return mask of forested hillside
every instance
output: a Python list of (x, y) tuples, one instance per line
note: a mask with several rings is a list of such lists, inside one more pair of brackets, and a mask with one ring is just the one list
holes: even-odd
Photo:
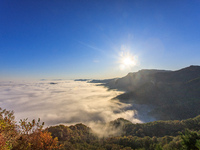
[(115, 98), (118, 99), (122, 102), (127, 103), (144, 104), (150, 106), (154, 109), (148, 114), (154, 117), (158, 120), (176, 120), (176, 119), (180, 120), (189, 118), (194, 117), (200, 114), (200, 66), (189, 66), (191, 67), (184, 68), (176, 71), (154, 70), (141, 70), (134, 73), (130, 73), (126, 76), (121, 78), (109, 80), (96, 80), (90, 82), (99, 82), (110, 89), (116, 89), (126, 91), (125, 93), (120, 95)]
[(200, 149), (200, 116), (193, 118), (185, 120), (179, 121), (178, 120), (172, 121), (157, 121), (146, 123), (138, 124), (134, 124), (127, 120), (120, 118), (106, 124), (104, 124), (117, 131), (121, 130), (120, 135), (116, 136), (111, 134), (105, 137), (101, 137), (97, 134), (90, 128), (83, 124), (78, 124), (70, 126), (66, 126), (62, 125), (54, 126), (43, 129), (44, 123), (40, 123), (40, 118), (37, 123), (34, 119), (32, 122), (28, 122), (27, 119), (21, 120), (18, 125), (14, 119), (13, 111), (2, 110), (1, 108), (0, 115), (0, 149), (3, 150), (47, 150), (55, 150), (59, 149), (64, 150), (97, 150), (95, 149), (104, 150), (120, 150), (143, 149), (152, 150), (156, 149), (158, 150), (162, 149), (166, 150), (177, 149)]
[(122, 118), (116, 120), (109, 123), (109, 125), (117, 130), (121, 129), (122, 131), (120, 136), (113, 136), (111, 135), (107, 137), (102, 138), (98, 138), (98, 135), (94, 134), (91, 129), (82, 124), (78, 124), (73, 126), (65, 126), (61, 125), (48, 128), (46, 129), (51, 132), (53, 137), (58, 137), (59, 142), (64, 145), (64, 149), (103, 149), (107, 150), (116, 149), (146, 149), (150, 150), (159, 149), (183, 149), (188, 147), (192, 145), (196, 149), (200, 148), (200, 131), (199, 133), (200, 127), (200, 116), (186, 120), (178, 121), (179, 120), (171, 121), (156, 121), (148, 123), (138, 124), (134, 124)]

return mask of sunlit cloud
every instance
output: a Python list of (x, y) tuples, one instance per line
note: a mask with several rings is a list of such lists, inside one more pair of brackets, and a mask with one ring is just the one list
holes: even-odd
[(79, 123), (82, 123), (92, 128), (93, 132), (97, 133), (99, 137), (108, 136), (111, 134), (114, 135), (119, 135), (122, 131), (120, 127), (116, 129), (106, 123), (114, 120), (118, 118), (123, 118), (128, 120), (134, 123), (140, 123), (145, 122), (151, 119), (148, 115), (140, 112), (147, 112), (147, 107), (139, 106), (140, 109), (138, 109), (136, 104), (132, 104), (122, 103), (117, 100), (113, 100), (113, 98), (124, 92), (109, 90), (102, 86), (97, 86), (97, 84), (78, 81), (66, 80), (61, 80), (53, 81), (43, 80), (45, 81), (29, 82), (0, 82), (0, 107), (5, 108), (8, 110), (14, 110), (17, 122), (21, 119), (27, 118), (30, 120), (39, 118), (45, 122), (45, 126), (49, 126), (61, 124), (67, 125), (71, 125)]
[(125, 104), (115, 100), (110, 100), (123, 92), (108, 90), (107, 88), (90, 83), (82, 82), (77, 82), (68, 80), (64, 81), (60, 81), (53, 81), (58, 84), (50, 84), (52, 81), (27, 82), (11, 83), (13, 82), (1, 83), (0, 90), (0, 103), (2, 108), (5, 108), (10, 110), (14, 110), (17, 122), (18, 121), (23, 118), (29, 118), (30, 120), (36, 118), (40, 118), (48, 126), (62, 123), (63, 124), (69, 125), (82, 122), (87, 125), (91, 124), (91, 122), (108, 122), (116, 119), (122, 117), (129, 120), (136, 122), (142, 122), (133, 116), (137, 113), (133, 110), (127, 110), (126, 108), (130, 107), (130, 104)]

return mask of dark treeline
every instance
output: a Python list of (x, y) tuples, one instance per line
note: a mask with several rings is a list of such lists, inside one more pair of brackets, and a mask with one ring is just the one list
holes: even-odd
[(126, 150), (137, 149), (145, 149), (149, 150), (160, 149), (200, 149), (200, 116), (197, 117), (185, 120), (179, 121), (156, 121), (148, 123), (140, 124), (134, 124), (122, 118), (116, 120), (109, 123), (111, 127), (118, 129), (119, 126), (123, 132), (121, 136), (114, 136), (110, 135), (109, 137), (100, 138), (92, 132), (90, 128), (82, 124), (78, 124), (73, 126), (67, 126), (61, 125), (48, 128), (46, 129), (53, 134), (51, 135), (58, 138), (59, 143), (63, 145), (63, 149), (91, 149), (114, 150), (114, 149), (118, 150), (122, 149)]

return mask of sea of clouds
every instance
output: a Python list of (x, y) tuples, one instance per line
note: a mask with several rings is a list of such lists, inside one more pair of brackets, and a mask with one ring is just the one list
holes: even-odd
[(39, 118), (44, 121), (46, 126), (61, 124), (70, 125), (78, 123), (82, 123), (92, 127), (107, 122), (112, 121), (118, 118), (124, 118), (136, 123), (144, 122), (137, 117), (137, 111), (132, 108), (132, 105), (122, 103), (116, 100), (111, 100), (113, 98), (122, 93), (123, 92), (118, 91), (110, 90), (102, 86), (98, 86), (97, 84), (80, 81), (66, 80), (61, 80), (59, 81), (52, 81), (16, 82), (0, 82), (0, 107), (5, 108), (8, 110), (14, 110), (17, 122), (21, 119), (27, 118), (30, 120)]

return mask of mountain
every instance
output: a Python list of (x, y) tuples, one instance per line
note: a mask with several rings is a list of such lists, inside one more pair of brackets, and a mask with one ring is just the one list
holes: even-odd
[(130, 91), (134, 90), (134, 89), (142, 86), (147, 83), (156, 84), (167, 83), (165, 84), (181, 83), (189, 81), (194, 79), (200, 77), (200, 66), (189, 66), (191, 67), (184, 68), (180, 70), (175, 71), (157, 70), (146, 70), (148, 69), (141, 70), (137, 72), (132, 73), (128, 73), (125, 77), (120, 78), (111, 80), (102, 80), (102, 84), (103, 83), (106, 81), (110, 81), (104, 84), (110, 88), (121, 89), (121, 90)]
[(89, 81), (91, 79), (76, 79), (73, 81)]
[(109, 82), (102, 81), (107, 88), (111, 89), (115, 89), (125, 91), (125, 93), (118, 96), (115, 98), (123, 102), (129, 103), (144, 104), (151, 106), (154, 108), (149, 114), (157, 119), (166, 120), (172, 120), (177, 119), (179, 120), (194, 117), (200, 114), (200, 66), (190, 66), (176, 71), (156, 70), (141, 70), (137, 72), (127, 74), (126, 76), (118, 79), (106, 80)]

